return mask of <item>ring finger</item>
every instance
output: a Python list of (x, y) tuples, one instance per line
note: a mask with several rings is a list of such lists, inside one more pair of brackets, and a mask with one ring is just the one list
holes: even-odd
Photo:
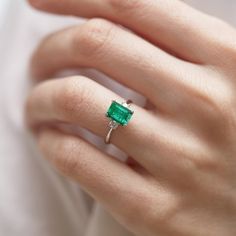
[[(101, 85), (85, 77), (72, 77), (67, 79), (57, 80), (57, 79), (44, 82), (34, 88), (28, 100), (27, 107), (27, 116), (28, 124), (33, 127), (40, 125), (49, 124), (57, 122), (61, 122), (78, 125), (100, 136), (104, 137), (108, 130), (108, 121), (105, 116), (105, 112), (110, 105), (111, 100), (123, 101), (119, 96)], [(112, 134), (112, 143), (131, 156), (149, 172), (154, 175), (165, 175), (171, 172), (171, 177), (177, 175), (177, 172), (182, 172), (186, 167), (186, 156), (188, 152), (194, 149), (201, 150), (200, 146), (196, 146), (197, 142), (188, 134), (184, 133), (170, 122), (169, 123), (160, 117), (154, 116), (153, 113), (133, 104), (134, 115), (127, 127), (120, 127)], [(166, 132), (166, 130), (171, 130), (171, 132)]]
[[(108, 89), (85, 77), (72, 77), (61, 80), (52, 80), (44, 82), (35, 87), (28, 100), (27, 109), (27, 116), (28, 124), (33, 128), (43, 124), (49, 124), (55, 122), (62, 122), (79, 125), (104, 138), (108, 131), (108, 120), (105, 116), (105, 112), (110, 105), (111, 100), (122, 101), (120, 97)], [(152, 130), (156, 123), (156, 118), (150, 113), (142, 108), (132, 104), (132, 108), (135, 112), (134, 116), (127, 127), (119, 127), (117, 130), (113, 131), (111, 142), (128, 154), (134, 156), (145, 157), (146, 149), (150, 148), (150, 144), (146, 138), (152, 133)], [(145, 127), (145, 132), (142, 128)]]

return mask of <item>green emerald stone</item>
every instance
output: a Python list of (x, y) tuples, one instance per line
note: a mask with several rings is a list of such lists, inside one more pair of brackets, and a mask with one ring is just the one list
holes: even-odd
[(128, 108), (123, 105), (118, 103), (119, 102), (113, 101), (106, 114), (106, 116), (115, 121), (119, 124), (123, 126), (127, 125), (131, 118), (133, 114), (133, 111), (132, 111)]

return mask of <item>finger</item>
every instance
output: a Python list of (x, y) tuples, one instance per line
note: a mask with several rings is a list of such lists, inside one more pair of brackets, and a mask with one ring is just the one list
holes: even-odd
[(48, 77), (57, 71), (70, 67), (91, 67), (101, 71), (128, 87), (137, 91), (147, 97), (154, 105), (158, 106), (160, 110), (168, 110), (170, 103), (174, 103), (175, 99), (171, 100), (173, 97), (168, 94), (177, 94), (181, 97), (182, 92), (180, 88), (177, 90), (173, 83), (183, 81), (185, 77), (188, 84), (189, 82), (187, 73), (196, 70), (196, 66), (190, 63), (187, 63), (172, 56), (159, 49), (141, 38), (107, 21), (100, 19), (94, 19), (78, 27), (74, 27), (64, 30), (52, 35), (42, 42), (35, 54), (32, 61), (32, 68), (34, 75), (41, 78)]
[[(115, 159), (105, 154), (90, 144), (78, 137), (73, 136), (51, 129), (42, 129), (38, 138), (39, 146), (46, 158), (65, 175), (70, 177), (79, 182), (80, 186), (94, 198), (101, 203), (112, 212), (115, 217), (127, 226), (132, 222), (136, 214), (147, 214), (143, 212), (148, 205), (153, 203), (152, 197), (154, 188), (145, 180), (144, 175), (140, 175), (124, 164)], [(155, 195), (156, 203), (157, 205), (160, 200), (158, 195)], [(144, 219), (142, 215), (139, 220)], [(139, 204), (141, 200), (143, 204)], [(154, 191), (158, 194), (157, 190)]]
[[(28, 0), (32, 5), (40, 9), (53, 12), (72, 15), (71, 14), (79, 16), (91, 18), (92, 17), (100, 17), (105, 18), (123, 25), (143, 36), (155, 44), (160, 46), (187, 60), (200, 63), (206, 63), (210, 60), (216, 61), (216, 54), (219, 58), (219, 53), (218, 51), (220, 42), (228, 39), (223, 35), (229, 35), (226, 29), (230, 29), (225, 24), (192, 8), (181, 1), (175, 0), (95, 0), (63, 0), (59, 1), (49, 0)], [(220, 38), (218, 32), (222, 32)]]
[[(48, 124), (56, 122), (61, 122), (65, 123), (76, 124), (104, 138), (108, 131), (108, 125), (109, 121), (105, 115), (106, 112), (112, 100), (123, 101), (123, 99), (111, 91), (90, 79), (83, 77), (73, 77), (68, 79), (47, 81), (42, 83), (35, 88), (28, 99), (27, 110), (27, 119), (30, 126), (36, 128), (42, 124)], [(134, 114), (127, 127), (120, 126), (112, 133), (111, 142), (129, 155), (134, 156), (141, 161), (145, 167), (153, 166), (152, 159), (148, 160), (148, 157), (144, 158), (151, 145), (151, 144), (147, 138), (152, 132), (158, 119), (154, 117), (146, 110), (133, 104), (132, 107)]]
[[(193, 157), (194, 155), (201, 156), (200, 153), (205, 153), (204, 147), (199, 139), (182, 129), (176, 124), (160, 115), (154, 116), (152, 112), (147, 111), (133, 104), (134, 115), (127, 127), (118, 127), (112, 134), (111, 142), (123, 151), (129, 156), (131, 156), (145, 169), (152, 175), (157, 176), (161, 179), (171, 179), (171, 182), (179, 180), (179, 175), (183, 179), (192, 172), (189, 164), (189, 156)], [(97, 83), (85, 77), (72, 77), (59, 80), (53, 80), (44, 82), (38, 85), (32, 92), (28, 100), (27, 107), (27, 116), (28, 124), (35, 129), (40, 126), (60, 122), (78, 125), (104, 138), (108, 131), (108, 120), (105, 116), (107, 109), (110, 105), (111, 100), (123, 101), (118, 95)]]

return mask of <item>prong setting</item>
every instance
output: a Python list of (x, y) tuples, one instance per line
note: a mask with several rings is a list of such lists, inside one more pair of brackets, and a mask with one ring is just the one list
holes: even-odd
[(126, 102), (118, 103), (117, 101), (113, 100), (108, 110), (105, 115), (110, 119), (109, 126), (108, 124), (109, 130), (105, 139), (105, 143), (110, 143), (110, 139), (111, 137), (112, 131), (118, 128), (118, 126), (127, 126), (131, 118), (134, 113), (130, 108), (132, 102), (133, 101), (129, 100)]

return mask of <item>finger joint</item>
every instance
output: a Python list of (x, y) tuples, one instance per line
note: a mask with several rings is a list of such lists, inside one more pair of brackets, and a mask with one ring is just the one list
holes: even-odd
[(115, 26), (111, 23), (106, 20), (100, 19), (91, 19), (83, 25), (77, 29), (77, 30), (74, 35), (72, 46), (72, 52), (74, 55), (76, 60), (77, 57), (78, 59), (78, 54), (83, 57), (90, 58), (94, 58), (102, 53), (103, 49), (112, 39), (113, 30)]

